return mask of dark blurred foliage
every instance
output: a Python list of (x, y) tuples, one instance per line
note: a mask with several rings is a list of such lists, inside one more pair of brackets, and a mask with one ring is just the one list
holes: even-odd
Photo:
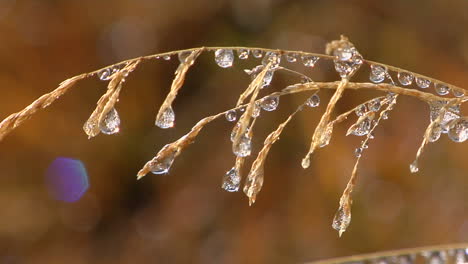
[[(235, 68), (223, 69), (216, 66), (211, 54), (203, 54), (188, 76), (186, 84), (175, 102), (176, 128), (162, 131), (153, 125), (156, 112), (169, 88), (178, 60), (146, 62), (129, 76), (117, 106), (122, 119), (121, 134), (110, 136), (101, 135), (89, 141), (81, 129), (106, 85), (97, 79), (84, 80), (51, 107), (37, 114), (0, 143), (0, 263), (297, 263), (326, 258), (393, 249), (454, 242), (468, 242), (468, 152), (467, 143), (453, 143), (445, 136), (428, 147), (421, 160), (419, 173), (410, 175), (409, 168), (429, 120), (428, 106), (412, 98), (400, 98), (389, 119), (382, 123), (360, 165), (358, 186), (355, 192), (351, 225), (340, 239), (331, 222), (355, 159), (353, 152), (362, 138), (344, 135), (351, 119), (336, 129), (330, 146), (314, 154), (310, 169), (303, 170), (299, 163), (308, 148), (311, 135), (330, 92), (321, 92), (322, 106), (304, 111), (287, 128), (266, 162), (265, 183), (255, 205), (250, 208), (243, 193), (227, 193), (220, 188), (222, 176), (234, 163), (228, 138), (232, 124), (221, 120), (206, 127), (195, 143), (176, 160), (169, 176), (150, 175), (136, 182), (136, 172), (165, 144), (183, 136), (201, 117), (221, 111), (234, 104), (250, 80), (242, 69), (254, 66), (253, 62), (235, 62)], [(238, 0), (228, 1), (202, 0), (125, 0), (103, 1), (79, 0), (0, 0), (0, 59), (1, 119), (22, 108), (66, 78), (132, 57), (191, 47), (241, 45), (323, 52), (325, 43), (346, 34), (366, 58), (404, 68), (468, 88), (468, 0), (323, 1)], [(56, 157), (67, 157), (83, 161), (89, 176), (89, 189), (80, 200), (71, 204), (56, 200), (48, 193), (45, 172)], [(282, 97), (279, 110), (272, 113), (263, 113), (255, 133), (254, 148), (258, 151), (265, 136), (304, 100), (304, 96)], [(337, 109), (343, 112), (377, 93), (348, 91)], [(317, 80), (338, 79), (329, 66), (305, 69), (298, 64), (292, 68), (312, 75)], [(278, 73), (269, 91), (300, 81), (296, 77)]]

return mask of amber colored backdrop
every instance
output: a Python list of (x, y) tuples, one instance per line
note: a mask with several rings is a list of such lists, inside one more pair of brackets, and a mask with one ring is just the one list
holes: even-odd
[[(235, 68), (223, 69), (216, 66), (211, 54), (204, 54), (188, 76), (187, 83), (174, 104), (177, 117), (175, 129), (163, 130), (154, 127), (154, 117), (170, 85), (177, 61), (154, 61), (143, 64), (127, 79), (118, 107), (122, 119), (121, 134), (88, 140), (81, 128), (105, 88), (105, 84), (96, 79), (85, 80), (48, 109), (39, 113), (0, 143), (0, 263), (298, 263), (333, 257), (400, 248), (468, 241), (468, 143), (453, 143), (445, 136), (429, 146), (421, 161), (419, 174), (410, 174), (408, 167), (413, 159), (429, 120), (428, 106), (414, 99), (401, 98), (390, 118), (380, 126), (361, 163), (359, 184), (354, 195), (352, 223), (341, 239), (331, 227), (331, 221), (354, 162), (353, 151), (361, 139), (354, 136), (344, 137), (349, 121), (337, 128), (330, 146), (315, 153), (309, 170), (302, 170), (300, 163), (324, 105), (304, 112), (286, 129), (279, 142), (273, 147), (266, 165), (265, 185), (254, 206), (250, 208), (243, 193), (227, 193), (220, 188), (221, 177), (235, 162), (230, 150), (229, 134), (232, 124), (222, 120), (208, 126), (193, 145), (179, 157), (168, 176), (151, 175), (140, 181), (135, 180), (136, 172), (165, 144), (181, 136), (202, 117), (224, 110), (235, 102), (249, 80), (242, 70), (255, 64), (235, 62)], [(468, 78), (468, 0), (320, 1), (240, 0), (227, 1), (205, 0), (119, 0), (109, 1), (75, 0), (0, 0), (0, 118), (19, 110), (66, 78), (132, 57), (170, 50), (211, 45), (241, 45), (323, 52), (325, 43), (345, 34), (353, 41), (364, 57), (424, 74), (467, 88)], [(58, 156), (81, 160), (89, 175), (89, 189), (76, 203), (57, 201), (50, 195), (45, 174), (49, 166)], [(305, 98), (297, 96), (281, 99), (279, 111), (262, 114), (254, 142), (254, 150), (258, 151), (265, 135)], [(350, 92), (338, 109), (344, 111), (376, 93)], [(278, 74), (269, 90), (277, 90), (297, 80), (286, 74)], [(331, 80), (337, 77), (328, 67), (309, 70), (319, 80)], [(321, 100), (326, 101), (330, 94), (324, 92)]]

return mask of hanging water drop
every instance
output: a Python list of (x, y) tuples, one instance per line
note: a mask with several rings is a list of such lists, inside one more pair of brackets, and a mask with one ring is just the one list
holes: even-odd
[(377, 98), (375, 99), (374, 99), (368, 103), (368, 107), (370, 111), (376, 112), (380, 110), (381, 106), (381, 99)]
[[(260, 88), (264, 88), (270, 85), (274, 75), (274, 70), (270, 70), (265, 73), (262, 83), (262, 87)], [(255, 67), (251, 70), (247, 69), (243, 70), (250, 76), (252, 80), (264, 69), (264, 67), (263, 65), (259, 65)]]
[(105, 134), (109, 134), (107, 135), (118, 133), (120, 129), (120, 119), (118, 113), (115, 108), (112, 108), (106, 115), (102, 121), (100, 125), (100, 131)]
[(228, 49), (219, 49), (215, 51), (215, 60), (218, 65), (219, 66), (223, 68), (227, 68), (232, 66), (233, 64), (234, 58), (234, 54), (232, 50)]
[(442, 116), (441, 120), (439, 120), (440, 127), (441, 129), (441, 133), (447, 133), (449, 128), (447, 124), (451, 121), (460, 117), (460, 105), (454, 105), (450, 106), (445, 109), (444, 110), (444, 106), (449, 102), (445, 101), (435, 101), (430, 103), (430, 118), (431, 122), (436, 120), (440, 114)]
[(259, 50), (257, 49), (252, 51), (252, 55), (256, 58), (261, 58), (263, 54), (262, 55), (262, 50)]
[(237, 49), (238, 58), (242, 60), (248, 59), (250, 51), (247, 49), (239, 49), (238, 51)]
[(419, 171), (418, 165), (416, 160), (415, 162), (414, 160), (414, 162), (410, 164), (410, 171), (411, 173), (415, 173)]
[(233, 167), (224, 175), (223, 179), (222, 186), (223, 189), (229, 192), (236, 192), (238, 191), (240, 186), (241, 178), (238, 171), (235, 167)]
[(346, 135), (348, 135), (352, 134), (358, 136), (362, 136), (367, 135), (370, 131), (372, 123), (373, 117), (374, 116), (362, 116), (364, 117), (360, 117), (358, 121), (349, 128)]
[(157, 158), (153, 159), (151, 162), (150, 167), (150, 171), (154, 174), (164, 174), (168, 173), (170, 169), (178, 151), (178, 149), (173, 149), (167, 152), (163, 150), (167, 148), (171, 145), (165, 145), (161, 151), (158, 154)]
[(164, 60), (169, 61), (171, 58), (171, 56), (169, 55), (164, 55), (163, 58)]
[(452, 94), (456, 97), (463, 97), (465, 95), (465, 91), (457, 89), (452, 89)]
[(287, 61), (291, 63), (293, 63), (297, 61), (297, 54), (295, 53), (287, 53), (283, 56), (285, 56), (286, 60)]
[(449, 93), (450, 89), (447, 85), (440, 83), (436, 83), (434, 86), (437, 94), (442, 95), (447, 95)]
[(378, 65), (371, 64), (371, 71), (369, 79), (373, 82), (376, 83), (380, 83), (385, 80), (387, 72), (387, 70), (385, 67)]
[(356, 147), (354, 154), (355, 152), (355, 156), (359, 158), (360, 157), (361, 157), (363, 150), (363, 148), (359, 148), (361, 147), (357, 148)]
[(304, 54), (301, 58), (303, 65), (307, 67), (314, 67), (317, 62), (319, 59), (319, 57), (315, 56), (305, 55)]
[(230, 111), (226, 112), (225, 116), (227, 120), (227, 121), (232, 122), (236, 120), (237, 118), (237, 114), (236, 110), (228, 110)]
[(361, 116), (363, 116), (366, 112), (367, 114), (367, 106), (364, 104), (362, 104), (358, 106), (355, 111), (356, 115), (360, 117)]
[(234, 141), (233, 148), (233, 153), (238, 157), (245, 157), (250, 155), (251, 153), (251, 140), (247, 133), (244, 133), (240, 138), (238, 143), (236, 144)]
[(422, 88), (423, 89), (428, 88), (430, 86), (431, 82), (430, 80), (420, 77), (416, 77), (415, 80), (415, 81), (418, 87)]
[(111, 70), (108, 68), (101, 70), (98, 74), (99, 79), (103, 81), (109, 80), (112, 74)]
[(262, 60), (262, 65), (265, 66), (269, 63), (271, 64), (270, 69), (275, 69), (278, 67), (279, 67), (281, 61), (281, 57), (278, 53), (269, 51), (271, 52), (267, 52)]
[(276, 110), (279, 104), (279, 96), (268, 96), (262, 100), (260, 105), (263, 110), (268, 111), (272, 111)]
[(256, 102), (254, 106), (253, 110), (251, 114), (251, 116), (255, 118), (259, 116), (261, 112), (261, 108), (259, 104), (259, 103)]
[(307, 169), (310, 165), (310, 158), (308, 157), (304, 157), (306, 158), (303, 158), (301, 162), (301, 167), (302, 165), (303, 169)]
[(411, 73), (405, 72), (398, 72), (398, 73), (397, 77), (400, 83), (405, 86), (411, 85), (413, 81), (414, 77)]
[(158, 117), (155, 123), (155, 125), (159, 127), (164, 129), (173, 127), (174, 126), (175, 118), (175, 114), (172, 108), (172, 107), (169, 106), (162, 111), (161, 115), (158, 115)]
[(468, 138), (468, 117), (461, 117), (450, 122), (449, 125), (450, 129), (449, 127), (448, 135), (451, 140), (455, 142), (463, 142), (467, 140)]
[(348, 201), (347, 203), (345, 200), (342, 204), (340, 201), (340, 206), (337, 211), (335, 215), (333, 220), (332, 227), (339, 232), (339, 236), (341, 237), (342, 233), (345, 232), (350, 223), (351, 219), (351, 214)]
[(307, 98), (306, 105), (310, 107), (315, 107), (319, 106), (320, 102), (320, 97), (316, 94), (312, 95), (308, 100)]

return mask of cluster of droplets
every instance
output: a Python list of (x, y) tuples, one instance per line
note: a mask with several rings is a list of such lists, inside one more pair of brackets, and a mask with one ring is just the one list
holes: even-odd
[(445, 107), (448, 101), (435, 101), (430, 104), (430, 118), (431, 122), (435, 122), (440, 115), (441, 117), (438, 122), (434, 124), (430, 135), (428, 139), (430, 142), (434, 142), (438, 140), (442, 134), (447, 134), (450, 139), (455, 142), (463, 142), (467, 139), (468, 135), (468, 117), (460, 117), (460, 106), (456, 105)]
[(348, 78), (353, 74), (359, 69), (363, 62), (363, 57), (354, 46), (350, 43), (346, 41), (341, 43), (338, 47), (334, 48), (333, 52), (335, 69), (339, 74), (343, 78)]
[[(415, 83), (419, 88), (424, 89), (428, 88), (433, 84), (435, 92), (439, 95), (443, 96), (447, 95), (451, 92), (456, 97), (462, 97), (465, 95), (465, 91), (455, 88), (452, 89), (446, 84), (438, 82), (434, 83), (430, 80), (424, 77), (416, 75), (410, 72), (404, 71), (398, 71), (397, 74), (397, 78), (399, 83), (404, 86), (409, 86)], [(382, 65), (376, 64), (370, 64), (370, 73), (369, 80), (374, 83), (379, 83), (383, 82), (387, 78), (391, 78), (386, 67)]]

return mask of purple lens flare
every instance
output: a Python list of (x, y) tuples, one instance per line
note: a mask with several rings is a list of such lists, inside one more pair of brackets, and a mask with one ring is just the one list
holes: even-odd
[(89, 187), (89, 182), (87, 173), (83, 163), (79, 160), (68, 158), (64, 158), (60, 157), (55, 159), (48, 168), (46, 172), (46, 183), (49, 193), (54, 199), (65, 202), (76, 202), (85, 194)]

